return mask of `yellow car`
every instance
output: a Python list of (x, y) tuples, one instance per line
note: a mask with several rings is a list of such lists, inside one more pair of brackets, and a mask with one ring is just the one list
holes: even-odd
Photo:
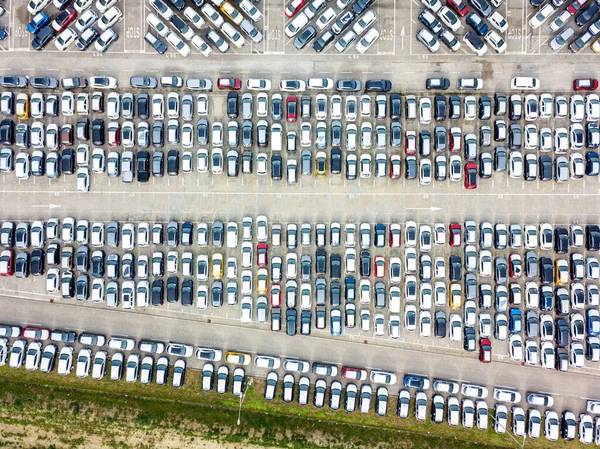
[(246, 353), (233, 351), (227, 351), (225, 357), (225, 361), (228, 363), (232, 363), (240, 365), (248, 365), (251, 360), (251, 355)]
[(556, 284), (560, 286), (567, 286), (569, 282), (569, 274), (568, 263), (566, 260), (560, 259), (555, 261), (555, 274)]
[(27, 94), (21, 93), (23, 94), (18, 94), (16, 102), (16, 115), (19, 120), (25, 120), (29, 119), (29, 98)]
[(266, 268), (261, 268), (258, 270), (257, 277), (257, 293), (260, 294), (267, 294), (268, 290), (268, 272)]
[(449, 290), (450, 292), (449, 298), (450, 300), (450, 309), (460, 309), (462, 306), (462, 292), (461, 285), (457, 283), (452, 283)]
[(218, 280), (222, 278), (223, 276), (223, 255), (219, 253), (217, 253), (212, 256), (212, 275), (214, 279)]
[(590, 48), (591, 48), (593, 52), (598, 53), (596, 54), (600, 53), (600, 38), (593, 43), (592, 43)]
[(223, 13), (234, 23), (239, 26), (244, 18), (242, 14), (230, 3), (226, 1), (221, 4), (220, 8)]
[(321, 151), (317, 153), (316, 158), (316, 173), (317, 177), (324, 177), (326, 176), (327, 164), (327, 160), (326, 153), (322, 151)]

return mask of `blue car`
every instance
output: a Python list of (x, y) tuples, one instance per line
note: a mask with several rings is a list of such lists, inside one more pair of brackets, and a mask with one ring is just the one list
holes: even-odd
[(596, 336), (600, 335), (600, 313), (595, 309), (588, 309), (586, 312), (586, 317), (587, 331), (589, 336)]
[(5, 39), (8, 35), (6, 31), (5, 30), (0, 28), (0, 41)]
[(473, 28), (478, 35), (483, 36), (487, 33), (489, 29), (487, 24), (485, 22), (477, 13), (472, 13), (467, 16), (466, 23)]
[(423, 376), (418, 375), (414, 375), (406, 374), (403, 379), (403, 385), (407, 388), (413, 388), (421, 390), (424, 390), (429, 388), (430, 383), (429, 379)]
[(28, 31), (32, 34), (36, 34), (43, 28), (50, 23), (50, 16), (46, 13), (42, 11), (35, 15), (30, 22), (27, 27)]
[(509, 314), (509, 325), (511, 333), (520, 333), (522, 330), (522, 314), (520, 310), (515, 308), (511, 308)]
[(346, 277), (345, 280), (345, 297), (346, 301), (354, 301), (356, 298), (356, 280), (352, 277)]

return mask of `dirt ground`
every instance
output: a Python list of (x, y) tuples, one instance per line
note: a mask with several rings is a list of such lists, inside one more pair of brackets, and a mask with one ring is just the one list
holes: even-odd
[(166, 449), (281, 449), (273, 447), (243, 443), (220, 442), (216, 440), (204, 439), (200, 437), (187, 437), (175, 432), (164, 430), (160, 431), (147, 429), (135, 432), (129, 432), (125, 435), (118, 437), (113, 437), (109, 440), (97, 435), (70, 430), (68, 439), (65, 439), (65, 433), (51, 430), (45, 430), (33, 425), (9, 424), (5, 422), (0, 425), (0, 448), (40, 448), (73, 449), (79, 448), (92, 449), (99, 449), (127, 447), (133, 449), (151, 448), (158, 447)]

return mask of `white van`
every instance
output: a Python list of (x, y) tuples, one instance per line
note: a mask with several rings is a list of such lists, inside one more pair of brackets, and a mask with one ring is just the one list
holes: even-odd
[(516, 90), (535, 90), (539, 88), (540, 84), (539, 79), (532, 77), (516, 77), (511, 79), (511, 89)]

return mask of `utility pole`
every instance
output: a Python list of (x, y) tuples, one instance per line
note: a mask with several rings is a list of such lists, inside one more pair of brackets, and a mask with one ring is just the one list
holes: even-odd
[(240, 403), (238, 412), (237, 425), (239, 426), (241, 422), (241, 413), (243, 402), (245, 398), (249, 388), (253, 381), (253, 378), (250, 378), (249, 382), (246, 385), (246, 387), (242, 395), (240, 395)]

